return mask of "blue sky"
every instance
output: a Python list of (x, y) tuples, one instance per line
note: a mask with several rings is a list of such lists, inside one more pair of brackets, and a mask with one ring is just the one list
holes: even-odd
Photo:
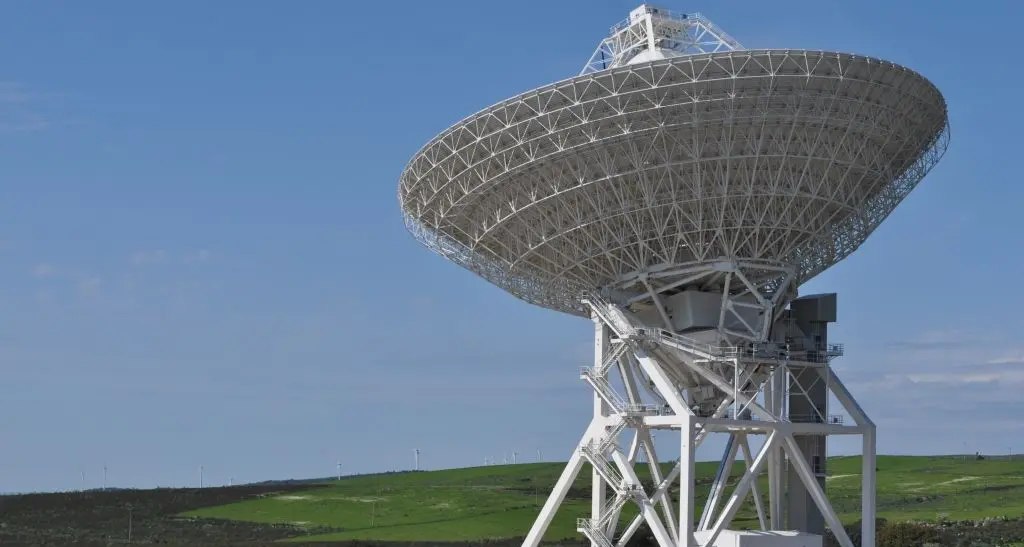
[[(588, 421), (588, 393), (575, 371), (590, 360), (590, 322), (528, 306), (419, 247), (403, 228), (396, 198), (397, 177), (409, 157), (434, 134), (477, 109), (529, 88), (576, 74), (609, 27), (638, 2), (395, 2), (378, 12), (368, 2), (190, 2), (12, 3), (0, 4), (0, 370), (0, 491), (76, 489), (85, 470), (88, 486), (98, 486), (105, 463), (113, 486), (195, 485), (202, 464), (207, 483), (330, 475), (340, 458), (347, 473), (409, 468), (417, 446), (427, 468), (474, 465), (516, 450), (525, 457), (566, 458)], [(857, 254), (806, 285), (804, 292), (839, 291), (840, 319), (830, 337), (848, 348), (837, 369), (879, 425), (879, 451), (887, 453), (1006, 452), (1024, 431), (1024, 331), (1020, 213), (1024, 198), (1017, 158), (1022, 115), (1016, 39), (1023, 9), (1017, 2), (743, 1), (666, 6), (701, 11), (748, 47), (818, 48), (879, 56), (914, 68), (935, 82), (949, 101), (953, 143), (944, 160)]]

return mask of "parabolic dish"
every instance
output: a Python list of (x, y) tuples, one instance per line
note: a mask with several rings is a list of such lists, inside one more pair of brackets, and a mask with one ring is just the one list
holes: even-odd
[(842, 53), (796, 50), (739, 50), (671, 58), (588, 73), (524, 93), (470, 116), (433, 139), (413, 157), (400, 177), (399, 198), (408, 229), (430, 248), (519, 297), (537, 305), (582, 316), (581, 298), (590, 292), (623, 285), (669, 267), (738, 258), (791, 267), (800, 285), (855, 251), (944, 154), (948, 141), (947, 105), (938, 90), (921, 75), (887, 61)]

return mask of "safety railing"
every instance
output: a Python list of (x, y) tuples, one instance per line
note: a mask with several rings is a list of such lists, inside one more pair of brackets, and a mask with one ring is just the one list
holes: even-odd
[(599, 475), (617, 492), (621, 491), (623, 484), (623, 479), (619, 472), (608, 460), (605, 456), (604, 451), (595, 446), (595, 443), (591, 442), (586, 444), (581, 447), (581, 453)]
[(614, 547), (613, 543), (599, 526), (592, 522), (592, 519), (584, 518), (579, 518), (577, 521), (577, 531), (581, 533), (594, 544), (600, 547)]
[[(828, 344), (818, 348), (805, 346), (801, 344), (772, 342), (754, 342), (742, 345), (725, 345), (702, 342), (661, 328), (648, 326), (635, 326), (613, 305), (599, 298), (591, 297), (584, 302), (593, 308), (599, 317), (614, 328), (624, 338), (638, 338), (669, 345), (693, 354), (699, 358), (713, 360), (745, 359), (780, 362), (828, 363), (832, 358), (844, 356), (844, 345), (839, 343)], [(606, 358), (609, 363), (602, 363), (602, 367), (609, 366), (612, 360)]]
[(581, 378), (587, 381), (600, 396), (611, 406), (613, 411), (617, 413), (623, 412), (629, 404), (622, 399), (608, 381), (606, 376), (598, 375), (594, 369), (589, 367), (583, 367), (580, 371)]
[(801, 413), (799, 414), (790, 414), (787, 419), (792, 423), (809, 423), (835, 425), (843, 425), (845, 417), (837, 414), (820, 415), (816, 413)]
[[(680, 22), (697, 20), (702, 21), (706, 19), (699, 13), (695, 13), (689, 14), (681, 12), (648, 6), (644, 6), (645, 8), (640, 14), (650, 14), (658, 16), (659, 18), (672, 20)], [(624, 19), (610, 28), (610, 34), (613, 35), (636, 22), (634, 18), (635, 14), (631, 14), (631, 16)]]

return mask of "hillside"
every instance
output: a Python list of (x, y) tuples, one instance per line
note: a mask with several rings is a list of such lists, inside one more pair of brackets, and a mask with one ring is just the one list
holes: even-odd
[(117, 543), (175, 543), (181, 545), (259, 545), (302, 535), (309, 531), (294, 526), (240, 521), (215, 521), (184, 518), (179, 515), (184, 511), (252, 499), (269, 494), (279, 496), (295, 490), (310, 491), (311, 485), (274, 484), (270, 485), (249, 485), (220, 488), (207, 488), (131, 490), (119, 489), (58, 493), (8, 495), (0, 496), (0, 546), (27, 545), (96, 546)]
[[(562, 466), (548, 463), (353, 477), (311, 484), (306, 481), (279, 481), (223, 488), (98, 491), (0, 496), (0, 545), (109, 545), (130, 542), (188, 545), (268, 545), (280, 541), (315, 541), (351, 545), (353, 541), (439, 542), (470, 541), (497, 537), (520, 538), (529, 527)], [(1000, 516), (1024, 518), (1024, 461), (964, 461), (952, 458), (879, 457), (879, 514), (891, 520), (971, 519)], [(859, 458), (830, 459), (829, 493), (847, 522), (857, 521), (860, 501), (858, 488)], [(573, 521), (589, 511), (589, 494), (582, 478), (571, 493), (567, 509), (558, 514), (547, 539), (574, 538), (573, 544), (580, 545)], [(1024, 539), (1024, 520), (977, 529), (974, 523), (962, 523), (949, 532), (957, 537), (981, 533), (988, 539), (996, 534), (1016, 540)], [(706, 492), (715, 464), (699, 465), (700, 493)], [(739, 525), (754, 525), (752, 504), (747, 505)]]
[[(321, 488), (299, 491), (188, 512), (188, 516), (258, 523), (274, 523), (336, 530), (304, 538), (327, 540), (458, 541), (522, 536), (526, 533), (563, 465), (547, 463), (489, 467), (351, 478), (326, 483)], [(975, 519), (993, 516), (1024, 517), (1024, 460), (998, 460), (966, 461), (948, 457), (915, 457), (883, 456), (878, 459), (878, 516), (893, 520)], [(829, 463), (828, 489), (832, 501), (846, 523), (858, 520), (860, 458), (832, 458)], [(589, 492), (585, 489), (590, 472), (583, 473), (544, 539), (576, 538), (575, 519), (589, 512)], [(698, 499), (705, 498), (715, 467), (713, 463), (698, 464)], [(737, 525), (755, 525), (753, 504), (749, 499)], [(639, 469), (642, 481), (650, 478), (645, 466)]]

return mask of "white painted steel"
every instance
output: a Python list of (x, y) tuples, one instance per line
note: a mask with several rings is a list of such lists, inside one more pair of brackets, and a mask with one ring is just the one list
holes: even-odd
[(607, 38), (603, 39), (580, 73), (586, 74), (620, 66), (686, 55), (743, 49), (741, 45), (699, 13), (687, 14), (645, 4), (633, 10), (628, 18), (612, 27)]
[[(435, 138), (411, 160), (401, 176), (399, 196), (407, 227), (423, 244), (528, 302), (568, 313), (586, 315), (580, 299), (590, 292), (615, 289), (625, 298), (646, 292), (640, 281), (646, 276), (656, 277), (658, 286), (668, 285), (683, 275), (657, 276), (661, 272), (733, 257), (793, 271), (797, 286), (852, 253), (907, 195), (944, 153), (948, 140), (946, 105), (936, 88), (917, 73), (883, 60), (841, 53), (795, 50), (742, 50), (688, 56), (594, 72), (521, 94), (469, 117)], [(782, 276), (778, 269), (749, 273), (753, 284), (769, 284)], [(721, 289), (724, 278), (709, 283)]]
[[(624, 546), (643, 522), (649, 524), (660, 547), (693, 547), (698, 545), (696, 531), (711, 531), (700, 540), (712, 543), (731, 524), (740, 505), (752, 491), (759, 498), (756, 480), (772, 459), (787, 458), (842, 545), (850, 542), (810, 468), (795, 445), (794, 435), (864, 435), (865, 462), (873, 462), (865, 467), (863, 508), (866, 516), (874, 514), (874, 426), (827, 362), (814, 364), (835, 381), (828, 385), (845, 412), (854, 418), (855, 425), (793, 421), (778, 400), (779, 375), (786, 375), (787, 382), (794, 378), (788, 368), (808, 366), (812, 363), (759, 357), (695, 359), (699, 351), (633, 321), (627, 313), (610, 303), (591, 301), (595, 326), (595, 365), (582, 375), (591, 385), (614, 391), (612, 374), (619, 374), (627, 396), (601, 394), (595, 389), (595, 412), (591, 425), (524, 542), (524, 547), (537, 547), (583, 461), (591, 463), (594, 487), (608, 485), (614, 497), (595, 499), (590, 518), (579, 520), (578, 528), (595, 546)], [(699, 523), (695, 522), (695, 450), (709, 433), (726, 433), (736, 438), (723, 461), (723, 476), (713, 485)], [(654, 473), (655, 487), (649, 492), (638, 483), (633, 468), (640, 445), (647, 446), (648, 463), (654, 470), (660, 463), (650, 443), (652, 429), (680, 431), (681, 457), (667, 477)], [(689, 369), (715, 382), (708, 384), (721, 400), (710, 416), (696, 416), (689, 407), (696, 390), (704, 390), (703, 386), (680, 386), (671, 379), (678, 370)], [(769, 481), (768, 506), (755, 502), (761, 527), (779, 530), (779, 517), (769, 524), (771, 514), (781, 514), (784, 484), (777, 479)], [(618, 538), (610, 519), (618, 518), (625, 503), (638, 504), (640, 512)], [(742, 452), (745, 462), (743, 474), (728, 494), (729, 474), (737, 452)], [(637, 372), (643, 370), (657, 396), (644, 398), (636, 385)], [(673, 481), (680, 480), (680, 493), (674, 513), (667, 491)], [(616, 440), (626, 430), (632, 430), (634, 441), (625, 451)], [(739, 413), (726, 416), (736, 396), (744, 403)], [(749, 436), (765, 437), (757, 452), (747, 442)], [(619, 366), (606, 366), (610, 357), (617, 359)], [(864, 533), (873, 532), (873, 525), (864, 524)], [(767, 399), (767, 408), (752, 402)], [(612, 344), (609, 335), (613, 331), (619, 339)], [(725, 504), (719, 509), (717, 501), (728, 496)], [(755, 373), (766, 366), (771, 372)], [(650, 404), (651, 399), (670, 403)]]
[[(804, 459), (793, 435), (863, 435), (863, 532), (865, 547), (873, 545), (875, 505), (875, 426), (829, 366), (843, 346), (793, 347), (772, 337), (800, 285), (855, 251), (942, 157), (950, 139), (946, 105), (939, 91), (920, 74), (884, 60), (842, 53), (800, 50), (746, 50), (700, 14), (683, 15), (643, 4), (610, 31), (578, 76), (523, 93), (470, 116), (434, 138), (412, 158), (400, 177), (399, 198), (407, 229), (426, 246), (527, 302), (594, 320), (595, 360), (580, 375), (594, 389), (592, 421), (525, 540), (524, 547), (536, 547), (584, 463), (591, 464), (592, 514), (577, 527), (596, 547), (623, 547), (645, 522), (661, 547), (688, 547), (720, 538), (751, 489), (757, 497), (757, 474), (768, 468), (768, 506), (755, 504), (762, 529), (783, 527), (784, 465), (788, 460), (842, 545), (851, 545), (811, 467)], [(855, 425), (844, 425), (815, 409), (817, 424), (790, 416), (786, 400), (809, 395), (796, 374), (815, 368)], [(733, 437), (703, 513), (695, 524), (694, 449), (713, 432)], [(681, 461), (663, 478), (650, 433), (655, 429), (680, 430)], [(632, 470), (640, 453), (646, 454), (656, 486), (648, 493)], [(636, 503), (640, 513), (616, 538), (618, 519), (626, 503)], [(745, 460), (744, 473), (730, 494), (726, 487), (738, 451)], [(682, 492), (674, 505), (668, 487), (678, 478)], [(618, 439), (628, 429), (633, 435), (625, 452)], [(747, 444), (750, 436), (765, 438), (756, 452)], [(617, 373), (627, 395), (618, 394), (611, 380)]]

